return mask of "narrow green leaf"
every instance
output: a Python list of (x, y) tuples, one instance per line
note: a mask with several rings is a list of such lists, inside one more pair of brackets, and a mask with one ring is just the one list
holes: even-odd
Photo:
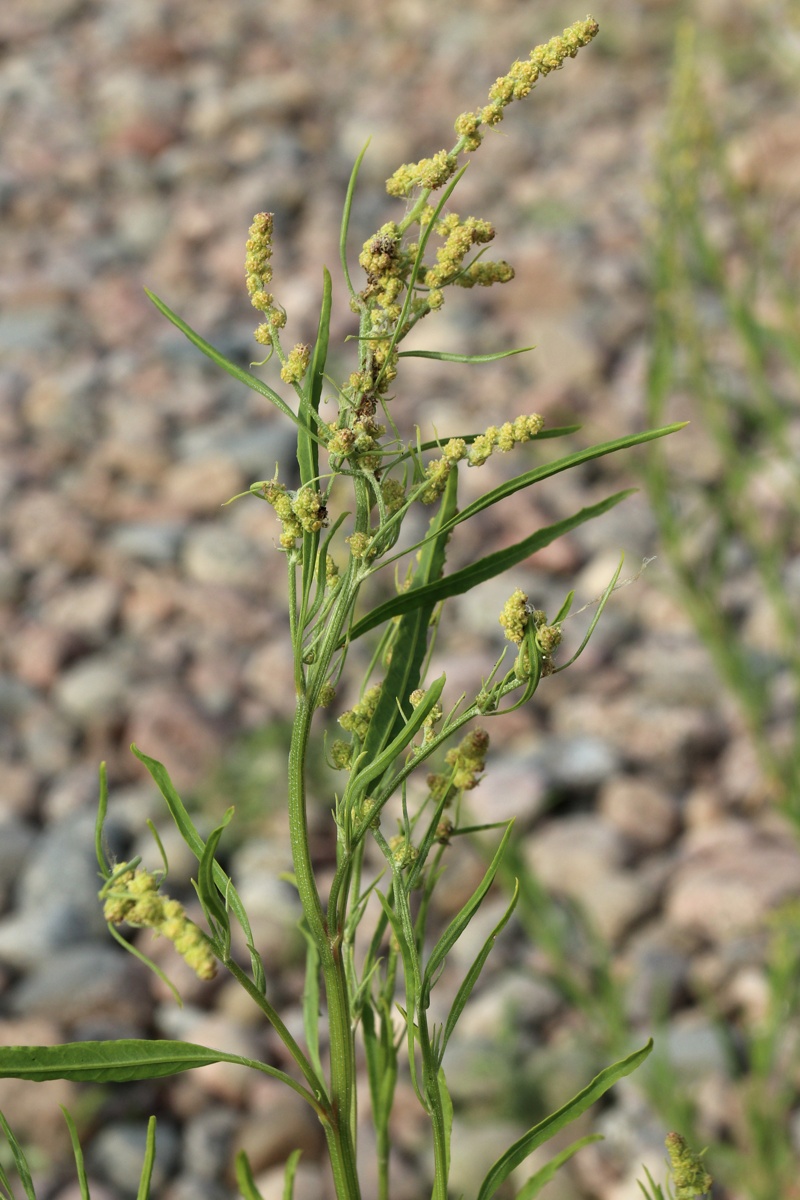
[(441, 1065), (438, 1072), (439, 1094), (444, 1122), (446, 1158), (446, 1177), (449, 1178), (451, 1154), (451, 1140), (454, 1112), (452, 1099)]
[(237, 1186), (244, 1200), (264, 1200), (257, 1188), (248, 1157), (244, 1150), (240, 1150), (235, 1156), (235, 1171)]
[(149, 1200), (152, 1177), (155, 1162), (156, 1144), (156, 1116), (150, 1116), (147, 1129), (145, 1153), (142, 1168), (137, 1195), (137, 1200)]
[(567, 470), (612, 453), (654, 440), (678, 431), (686, 426), (689, 422), (680, 422), (657, 429), (646, 431), (592, 446), (541, 466), (505, 482), (471, 503), (452, 518), (448, 528), (452, 528), (520, 490)]
[[(167, 805), (178, 829), (186, 844), (200, 861), (204, 853), (205, 843), (194, 825), (163, 764), (147, 755), (133, 744), (130, 749), (143, 764), (151, 775)], [(230, 906), (244, 933), (250, 956), (254, 979), (257, 988), (263, 995), (266, 989), (266, 979), (262, 960), (255, 947), (251, 928), (247, 914), (234, 886), (219, 864), (215, 861), (212, 866), (213, 878), (222, 895), (227, 896)]]
[(74, 1157), (76, 1165), (76, 1171), (82, 1200), (90, 1200), (90, 1195), (83, 1154), (76, 1126), (71, 1115), (62, 1104), (61, 1109), (68, 1127)]
[(158, 977), (171, 992), (179, 1008), (183, 1007), (182, 998), (177, 988), (159, 966), (130, 941), (126, 940), (113, 924), (107, 922), (107, 927), (112, 937), (121, 945), (123, 949), (141, 962)]
[(152, 292), (145, 288), (147, 296), (169, 321), (174, 325), (199, 349), (208, 357), (229, 374), (266, 398), (295, 424), (300, 425), (300, 420), (277, 393), (265, 383), (228, 359), (219, 351), (204, 339)]
[(490, 933), (467, 973), (456, 995), (447, 1018), (442, 1036), (439, 1058), (443, 1057), (445, 1049), (460, 1016), (482, 971), (484, 965), (498, 937), (510, 918), (517, 904), (519, 896), (519, 883), (515, 879), (515, 886), (512, 898), (500, 920)]
[(443, 674), (429, 686), (421, 703), (412, 711), (408, 721), (401, 725), (400, 732), (378, 757), (371, 761), (367, 760), (367, 765), (356, 774), (351, 781), (351, 786), (356, 786), (363, 792), (374, 780), (382, 775), (409, 744), (415, 735), (422, 727), (426, 718), (439, 699), (446, 683), (446, 678)]
[(494, 879), (511, 833), (513, 822), (509, 821), (506, 830), (481, 882), (468, 900), (443, 932), (432, 952), (425, 969), (422, 985), (424, 1004), (428, 995), (437, 971), (447, 955), (459, 938), (480, 906)]
[(489, 1200), (513, 1171), (540, 1145), (577, 1118), (621, 1078), (631, 1073), (648, 1057), (654, 1045), (651, 1038), (644, 1047), (600, 1072), (591, 1083), (563, 1106), (535, 1126), (509, 1148), (494, 1164), (485, 1178), (477, 1195), (477, 1200)]
[(111, 873), (111, 869), (107, 861), (103, 841), (103, 832), (108, 806), (108, 787), (106, 763), (101, 761), (99, 769), (99, 791), (98, 810), (95, 825), (95, 851), (101, 875), (104, 879), (108, 879)]
[[(301, 484), (313, 486), (319, 475), (319, 440), (316, 429), (329, 343), (332, 297), (332, 283), (329, 271), (323, 267), (323, 291), (316, 340), (307, 373), (300, 413), (300, 423), (297, 439), (297, 458)], [(301, 622), (304, 626), (314, 579), (317, 569), (318, 550), (320, 537), (319, 532), (303, 532), (302, 570), (302, 601)]]
[(342, 270), (350, 296), (355, 298), (355, 292), (349, 272), (347, 261), (347, 242), (352, 205), (359, 171), (369, 144), (369, 138), (364, 145), (355, 161), (349, 180), (344, 205), (340, 233), (339, 247)]
[(294, 1185), (297, 1168), (303, 1151), (295, 1148), (290, 1154), (287, 1160), (284, 1173), (284, 1179), (283, 1200), (293, 1200)]
[[(392, 643), (392, 656), (380, 697), (364, 743), (368, 763), (373, 764), (384, 748), (401, 736), (404, 722), (397, 709), (398, 702), (405, 707), (409, 696), (420, 684), (422, 667), (427, 653), (431, 619), (436, 601), (430, 600), (411, 606), (401, 622)], [(446, 559), (447, 536), (437, 532), (451, 520), (457, 509), (457, 469), (450, 474), (438, 511), (430, 523), (431, 536), (424, 547), (407, 594), (419, 592), (442, 576)], [(371, 778), (378, 777), (372, 771)]]
[(375, 627), (382, 626), (394, 617), (413, 611), (419, 605), (430, 607), (450, 597), (462, 594), (508, 570), (578, 526), (605, 513), (638, 489), (625, 489), (596, 504), (582, 509), (577, 513), (536, 532), (519, 542), (487, 556), (456, 572), (415, 589), (410, 589), (382, 603), (354, 624), (350, 630), (348, 640), (352, 642)]
[(454, 353), (435, 351), (414, 350), (400, 351), (397, 357), (411, 357), (458, 363), (485, 363), (495, 361), (519, 354), (529, 352), (536, 348), (535, 346), (527, 346), (480, 355), (466, 355)]
[(319, 476), (318, 456), (318, 438), (315, 434), (315, 425), (320, 403), (324, 372), (328, 353), (332, 300), (332, 281), (329, 271), (323, 268), (323, 292), (316, 339), (306, 376), (303, 405), (301, 409), (297, 445), (297, 458), (300, 474), (301, 484), (309, 484)]
[(24, 1153), (21, 1146), (14, 1135), (3, 1113), (0, 1111), (0, 1125), (11, 1150), (18, 1175), (28, 1200), (37, 1200), (30, 1170)]
[(544, 1186), (552, 1180), (558, 1170), (576, 1153), (586, 1145), (603, 1140), (603, 1134), (589, 1134), (574, 1142), (558, 1154), (533, 1175), (516, 1194), (515, 1200), (531, 1200), (538, 1195)]
[(226, 955), (230, 945), (230, 921), (226, 904), (226, 894), (220, 887), (214, 877), (215, 855), (221, 836), (234, 814), (234, 808), (230, 807), (226, 812), (221, 823), (214, 829), (207, 839), (200, 859), (197, 884), (197, 892), (206, 917), (212, 927), (218, 926), (221, 931)]

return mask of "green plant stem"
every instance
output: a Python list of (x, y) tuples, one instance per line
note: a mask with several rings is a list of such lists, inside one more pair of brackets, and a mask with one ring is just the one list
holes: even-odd
[(318, 953), (327, 998), (330, 1042), (330, 1125), (325, 1126), (338, 1200), (358, 1200), (360, 1193), (356, 1172), (353, 1130), (355, 1110), (355, 1058), (349, 1000), (339, 933), (328, 929), (316, 884), (310, 855), (306, 803), (304, 767), (313, 710), (307, 696), (298, 696), (289, 759), (289, 825), (294, 871), (298, 892), (310, 933)]

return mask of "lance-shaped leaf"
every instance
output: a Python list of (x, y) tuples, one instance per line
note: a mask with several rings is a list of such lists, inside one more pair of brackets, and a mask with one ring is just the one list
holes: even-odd
[[(427, 651), (430, 622), (436, 602), (433, 598), (411, 606), (401, 622), (393, 640), (391, 661), (364, 744), (368, 762), (373, 762), (387, 744), (396, 739), (404, 723), (396, 704), (406, 705), (410, 694), (419, 686), (422, 667)], [(457, 470), (453, 469), (448, 479), (439, 510), (431, 523), (431, 536), (424, 548), (407, 594), (421, 592), (432, 583), (441, 578), (445, 566), (447, 535), (437, 532), (450, 522), (456, 511), (457, 491)]]
[(300, 425), (300, 420), (277, 393), (271, 388), (249, 372), (235, 364), (204, 339), (152, 292), (145, 287), (146, 294), (163, 315), (208, 357), (229, 374), (266, 398), (295, 424)]
[[(31, 1174), (24, 1151), (14, 1135), (3, 1113), (0, 1111), (0, 1126), (8, 1143), (20, 1181), (27, 1196), (28, 1200), (37, 1200)], [(0, 1183), (6, 1190), (9, 1196), (13, 1195), (9, 1181), (0, 1162)]]
[(64, 1079), (79, 1082), (122, 1082), (165, 1077), (219, 1062), (225, 1062), (245, 1066), (279, 1079), (303, 1096), (319, 1112), (319, 1105), (314, 1096), (283, 1071), (257, 1060), (182, 1041), (161, 1039), (121, 1039), (106, 1041), (89, 1041), (50, 1046), (16, 1046), (0, 1047), (0, 1078), (16, 1078), (39, 1082), (54, 1079)]
[(532, 1152), (556, 1133), (577, 1118), (621, 1078), (628, 1075), (644, 1061), (652, 1050), (653, 1042), (651, 1038), (644, 1047), (600, 1072), (590, 1084), (567, 1103), (531, 1129), (511, 1146), (493, 1165), (484, 1180), (477, 1195), (477, 1200), (490, 1200), (508, 1177)]
[(409, 744), (415, 735), (422, 727), (427, 717), (440, 698), (446, 682), (446, 677), (442, 675), (430, 685), (425, 694), (424, 698), (405, 723), (401, 722), (400, 730), (382, 753), (372, 760), (366, 759), (366, 764), (351, 780), (349, 789), (358, 788), (362, 793), (374, 780), (382, 775)]
[(71, 1115), (62, 1104), (61, 1109), (67, 1124), (75, 1161), (81, 1200), (90, 1200), (90, 1195), (82, 1148), (80, 1142), (76, 1125)]
[(538, 1195), (544, 1186), (551, 1181), (559, 1169), (576, 1153), (586, 1145), (603, 1140), (603, 1134), (589, 1134), (572, 1143), (531, 1176), (515, 1196), (515, 1200), (531, 1200)]
[(257, 1186), (248, 1157), (244, 1150), (240, 1150), (237, 1154), (235, 1160), (235, 1173), (237, 1185), (244, 1200), (264, 1200)]
[(431, 986), (438, 970), (449, 952), (458, 940), (479, 908), (495, 877), (513, 827), (513, 822), (509, 822), (502, 839), (483, 878), (473, 894), (448, 925), (436, 944), (427, 963), (423, 977), (421, 1003), (423, 1008), (427, 1007)]
[[(300, 423), (297, 439), (297, 460), (302, 485), (314, 486), (319, 474), (319, 439), (316, 430), (324, 373), (328, 350), (332, 302), (332, 283), (330, 274), (327, 269), (323, 269), (323, 293), (316, 340), (307, 372), (300, 410)], [(304, 532), (303, 537), (303, 549), (302, 610), (306, 611), (316, 569), (319, 532)]]
[(224, 830), (232, 818), (234, 811), (233, 806), (226, 811), (221, 823), (212, 832), (206, 841), (199, 865), (197, 887), (197, 892), (206, 917), (215, 935), (220, 938), (226, 957), (230, 948), (230, 923), (227, 905), (227, 890), (222, 890), (214, 875), (215, 857), (217, 846)]
[(480, 559), (466, 567), (447, 576), (435, 580), (415, 590), (402, 593), (379, 605), (354, 624), (349, 635), (350, 641), (398, 616), (411, 611), (419, 605), (431, 606), (453, 596), (460, 595), (508, 570), (580, 525), (605, 513), (638, 489), (626, 489), (538, 531), (517, 543)]
[[(205, 842), (196, 829), (163, 764), (140, 751), (136, 746), (132, 745), (131, 749), (135, 755), (145, 766), (159, 789), (186, 844), (200, 861), (205, 851)], [(252, 931), (245, 909), (232, 882), (217, 862), (213, 861), (210, 866), (214, 882), (221, 894), (225, 896), (245, 935), (256, 985), (259, 991), (263, 993), (266, 987), (266, 982), (263, 963), (254, 946)]]
[(145, 1151), (137, 1195), (137, 1200), (149, 1200), (151, 1184), (156, 1152), (156, 1116), (151, 1116), (148, 1122)]
[(492, 362), (512, 356), (532, 351), (536, 346), (521, 347), (479, 355), (468, 355), (439, 351), (409, 350), (399, 352), (397, 357), (409, 357), (431, 359), (439, 361), (475, 364)]

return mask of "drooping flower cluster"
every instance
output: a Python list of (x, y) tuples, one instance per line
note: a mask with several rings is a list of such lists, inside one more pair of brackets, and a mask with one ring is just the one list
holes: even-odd
[(474, 789), (480, 781), (479, 777), (485, 769), (485, 762), (489, 747), (489, 735), (484, 729), (477, 728), (465, 736), (460, 743), (445, 754), (445, 761), (451, 769), (449, 772), (435, 773), (428, 776), (427, 782), (434, 802), (439, 804), (444, 798), (445, 804), (450, 804), (457, 794), (463, 791)]
[(160, 879), (152, 873), (140, 869), (124, 871), (116, 877), (110, 890), (101, 892), (104, 902), (104, 917), (111, 925), (124, 923), (143, 928), (151, 928), (156, 935), (164, 936), (172, 942), (178, 952), (201, 979), (210, 980), (216, 975), (217, 964), (209, 938), (187, 916), (181, 902), (159, 894)]
[(442, 449), (442, 456), (427, 465), (425, 475), (427, 485), (420, 497), (423, 503), (433, 503), (442, 495), (454, 463), (465, 460), (469, 466), (481, 466), (496, 449), (505, 452), (513, 449), (515, 445), (526, 442), (540, 433), (544, 425), (544, 419), (537, 414), (519, 416), (512, 422), (506, 422), (500, 427), (492, 425), (469, 446), (463, 438), (450, 439)]
[(255, 215), (249, 231), (249, 238), (246, 244), (246, 257), (245, 264), (247, 289), (254, 307), (265, 314), (266, 321), (257, 328), (254, 337), (260, 344), (273, 345), (273, 334), (285, 324), (285, 314), (273, 304), (273, 296), (267, 289), (272, 277), (271, 259), (272, 255), (273, 213), (262, 212)]
[(459, 148), (471, 152), (478, 148), (483, 136), (478, 130), (482, 124), (493, 128), (502, 120), (505, 108), (515, 100), (521, 99), (529, 94), (539, 77), (561, 68), (567, 58), (574, 58), (580, 48), (589, 44), (599, 31), (598, 23), (590, 16), (584, 21), (577, 22), (546, 43), (535, 47), (527, 61), (516, 60), (506, 75), (498, 78), (489, 93), (489, 103), (479, 111), (461, 113), (455, 124), (455, 131), (464, 142)]
[(505, 632), (505, 637), (514, 644), (522, 647), (517, 662), (517, 670), (521, 677), (527, 677), (530, 673), (529, 648), (522, 645), (529, 626), (532, 622), (535, 630), (535, 642), (541, 657), (541, 670), (544, 675), (553, 673), (553, 654), (562, 641), (562, 630), (560, 624), (548, 624), (545, 611), (530, 608), (528, 597), (521, 589), (516, 589), (506, 602), (498, 620)]

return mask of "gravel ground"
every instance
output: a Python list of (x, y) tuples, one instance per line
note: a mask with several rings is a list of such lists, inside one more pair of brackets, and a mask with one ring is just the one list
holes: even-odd
[[(230, 860), (290, 1021), (297, 1019), (303, 960), (291, 891), (267, 876), (287, 869), (279, 771), (292, 681), (272, 516), (249, 500), (221, 510), (221, 502), (290, 460), (291, 433), (259, 397), (214, 370), (147, 302), (145, 284), (228, 355), (245, 364), (254, 357), (254, 316), (243, 286), (243, 246), (254, 211), (275, 212), (274, 290), (290, 316), (286, 344), (314, 336), (322, 263), (336, 268), (340, 207), (354, 156), (371, 136), (353, 216), (355, 246), (398, 209), (382, 188), (392, 169), (448, 144), (455, 115), (476, 105), (512, 60), (584, 14), (559, 4), (488, 0), (379, 3), (140, 0), (7, 0), (0, 13), (0, 191), (2, 255), (0, 330), (0, 1038), (11, 1044), (106, 1036), (178, 1036), (245, 1054), (275, 1050), (228, 985), (202, 986), (152, 946), (185, 995), (183, 1010), (107, 938), (97, 903), (92, 827), (99, 759), (107, 760), (112, 791), (111, 832), (120, 852), (153, 854), (144, 821), (157, 822), (177, 881), (192, 871), (129, 744), (167, 762), (177, 786), (219, 814), (239, 781), (275, 796), (266, 817), (242, 800), (245, 834)], [(800, 893), (800, 859), (793, 831), (774, 813), (740, 722), (657, 561), (617, 596), (579, 665), (544, 683), (533, 704), (492, 728), (495, 755), (473, 808), (486, 821), (517, 815), (527, 861), (556, 896), (586, 905), (611, 947), (633, 1041), (651, 1031), (654, 1004), (667, 997), (667, 1053), (699, 1105), (707, 1140), (724, 1128), (731, 1066), (701, 997), (711, 991), (724, 1014), (758, 1013), (764, 1002), (764, 918), (777, 903)], [(392, 412), (408, 435), (416, 422), (449, 434), (539, 410), (550, 424), (583, 421), (582, 445), (642, 428), (648, 347), (647, 250), (655, 148), (664, 117), (677, 6), (666, 0), (608, 0), (597, 8), (601, 37), (511, 112), (466, 173), (458, 209), (491, 219), (517, 278), (508, 286), (452, 299), (415, 345), (475, 353), (535, 341), (536, 353), (484, 368), (411, 363)], [(232, 1148), (247, 1147), (265, 1200), (282, 1195), (280, 1165), (291, 1148), (303, 1147), (296, 1200), (328, 1196), (319, 1131), (283, 1091), (222, 1064), (160, 1086), (132, 1084), (98, 1098), (71, 1085), (0, 1082), (0, 1107), (36, 1153), (48, 1197), (73, 1197), (59, 1101), (83, 1120), (94, 1200), (131, 1195), (149, 1111), (159, 1112), (159, 1194), (173, 1200), (230, 1194)], [(455, 1189), (466, 1189), (523, 1124), (528, 1091), (557, 1105), (595, 1063), (574, 1016), (517, 925), (498, 948), (453, 1049), (448, 1077), (457, 1104)], [(788, 17), (779, 3), (689, 0), (709, 52), (705, 79), (741, 181), (767, 201), (790, 270), (800, 266), (790, 220), (800, 201), (798, 33), (775, 36)], [(601, 591), (623, 550), (632, 568), (659, 551), (655, 522), (641, 494), (528, 561), (512, 580), (551, 612), (574, 584), (581, 605)], [(548, 1190), (552, 1199), (634, 1200), (641, 1161), (659, 1171), (665, 1122), (631, 1082), (597, 1120), (607, 1140)], [(635, 458), (620, 456), (512, 503), (452, 552), (456, 564), (636, 481)], [(437, 655), (456, 693), (479, 678), (501, 645), (497, 615), (510, 586), (503, 582), (453, 604)], [(401, 1088), (396, 1200), (417, 1198), (427, 1168), (413, 1096)], [(468, 848), (454, 856), (437, 901), (441, 920), (458, 907), (481, 864)], [(333, 359), (345, 371), (351, 318), (339, 289)], [(493, 459), (465, 489), (491, 486), (511, 468)], [(474, 936), (486, 936), (503, 904), (490, 901)], [(743, 623), (757, 603), (742, 565)], [(320, 780), (319, 837), (323, 847), (328, 804)], [(252, 752), (230, 756), (245, 735)]]

